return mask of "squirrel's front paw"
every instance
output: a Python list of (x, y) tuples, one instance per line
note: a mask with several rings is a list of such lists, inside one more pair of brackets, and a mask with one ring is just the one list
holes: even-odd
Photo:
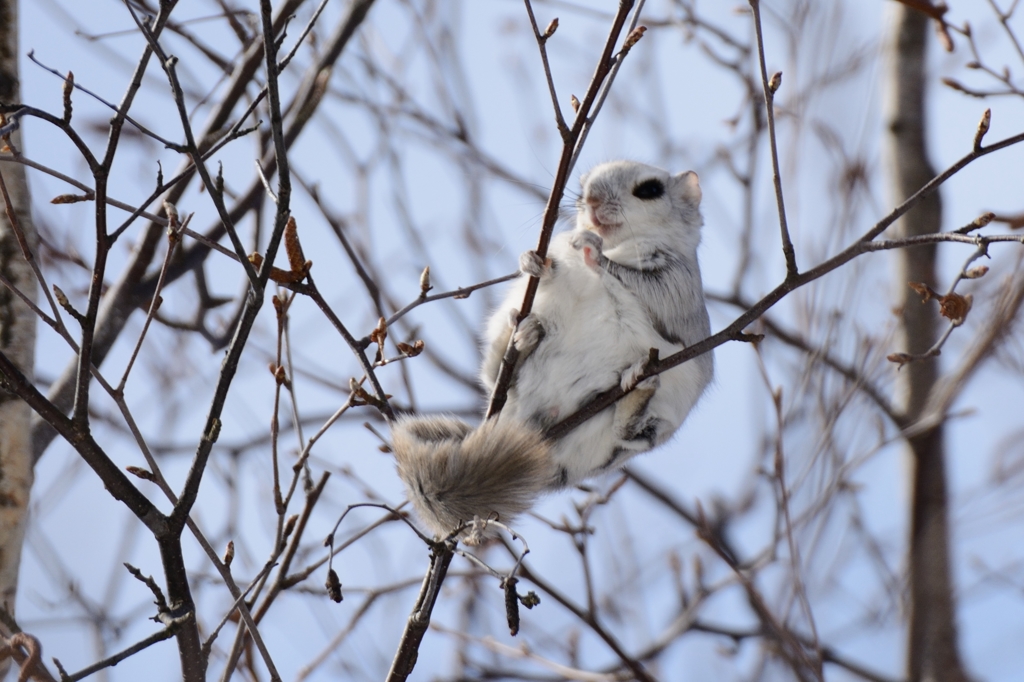
[(643, 391), (647, 390), (654, 391), (660, 388), (660, 375), (655, 375), (641, 381), (640, 378), (646, 369), (648, 361), (647, 358), (639, 361), (622, 373), (620, 381), (620, 385), (622, 389), (627, 391), (635, 387), (638, 390)]
[(601, 236), (594, 232), (589, 230), (582, 230), (576, 232), (573, 236), (570, 243), (573, 248), (582, 252), (585, 264), (589, 267), (596, 269), (601, 269), (604, 259), (602, 251), (603, 241)]
[(541, 258), (536, 251), (530, 250), (522, 253), (519, 262), (521, 272), (529, 276), (540, 278), (550, 272), (550, 267), (551, 263), (550, 259)]
[(525, 355), (533, 350), (537, 346), (544, 336), (545, 331), (542, 325), (535, 315), (529, 315), (519, 323), (513, 339), (514, 346), (520, 353)]

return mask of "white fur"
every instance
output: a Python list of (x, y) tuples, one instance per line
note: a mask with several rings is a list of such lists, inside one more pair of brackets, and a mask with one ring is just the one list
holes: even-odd
[[(531, 252), (523, 255), (520, 268), (541, 278), (531, 314), (518, 325), (513, 342), (521, 354), (505, 406), (498, 417), (474, 429), (451, 417), (404, 417), (393, 424), (392, 436), (398, 471), (421, 518), (439, 536), (444, 536), (464, 522), (497, 518), (506, 524), (527, 508), (542, 491), (573, 484), (621, 464), (634, 455), (661, 444), (677, 430), (712, 378), (713, 362), (708, 353), (637, 384), (653, 347), (663, 358), (708, 336), (709, 328), (696, 252), (700, 237), (700, 190), (695, 173), (670, 174), (632, 161), (600, 165), (584, 177), (576, 230), (555, 236), (549, 250), (550, 264)], [(490, 389), (515, 325), (527, 281), (525, 277), (515, 283), (487, 326), (488, 349), (480, 375)], [(630, 393), (553, 444), (544, 440), (543, 430), (574, 413), (593, 396), (615, 386), (633, 387)], [(664, 189), (660, 195), (637, 190), (641, 187)]]
[[(528, 324), (532, 325), (526, 348), (500, 419), (516, 419), (542, 430), (570, 415), (596, 394), (617, 385), (631, 386), (654, 347), (663, 358), (708, 336), (710, 332), (696, 256), (700, 235), (700, 188), (693, 172), (671, 176), (662, 170), (634, 162), (622, 161), (600, 165), (583, 177), (576, 230), (554, 236), (548, 253), (553, 265), (543, 273)], [(713, 367), (710, 353), (661, 374), (658, 381), (647, 382), (616, 406), (593, 417), (554, 445), (553, 456), (561, 475), (553, 486), (572, 485), (668, 439), (679, 427), (712, 378)], [(482, 370), (483, 381), (490, 389), (509, 335), (509, 318), (522, 301), (527, 281), (525, 277), (514, 284), (486, 327), (489, 352)], [(620, 428), (646, 400), (642, 391), (652, 397), (643, 416), (656, 425), (650, 441), (622, 440)], [(666, 188), (661, 197), (644, 199), (632, 195), (641, 182), (657, 180)], [(536, 326), (543, 330), (537, 341)]]

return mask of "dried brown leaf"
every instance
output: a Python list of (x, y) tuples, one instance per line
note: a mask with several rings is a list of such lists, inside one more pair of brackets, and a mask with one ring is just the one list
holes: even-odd
[(940, 309), (940, 314), (951, 321), (953, 325), (959, 326), (965, 321), (966, 317), (972, 306), (974, 298), (970, 295), (962, 295), (956, 292), (952, 292), (944, 296), (939, 297)]
[(396, 344), (398, 350), (408, 357), (414, 357), (422, 353), (424, 349), (424, 342), (421, 340), (417, 340), (412, 345), (400, 342)]
[(916, 292), (922, 296), (922, 303), (926, 302), (935, 298), (940, 298), (940, 295), (925, 283), (917, 282), (908, 282), (908, 285)]

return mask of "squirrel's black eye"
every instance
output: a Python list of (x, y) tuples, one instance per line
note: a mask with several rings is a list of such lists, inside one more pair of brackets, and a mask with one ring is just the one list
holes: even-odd
[(664, 184), (659, 179), (649, 179), (637, 185), (632, 192), (635, 197), (646, 200), (659, 198), (664, 194), (665, 190)]

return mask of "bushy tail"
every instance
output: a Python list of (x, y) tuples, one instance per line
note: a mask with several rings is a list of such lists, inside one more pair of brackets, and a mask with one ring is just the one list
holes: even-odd
[(538, 495), (552, 484), (555, 474), (549, 446), (538, 431), (513, 420), (489, 419), (475, 430), (457, 418), (446, 416), (402, 417), (392, 426), (392, 439), (399, 475), (420, 518), (437, 536), (444, 537), (464, 522), (471, 522), (476, 515), (482, 519), (496, 519), (507, 524), (517, 515), (530, 508)]

